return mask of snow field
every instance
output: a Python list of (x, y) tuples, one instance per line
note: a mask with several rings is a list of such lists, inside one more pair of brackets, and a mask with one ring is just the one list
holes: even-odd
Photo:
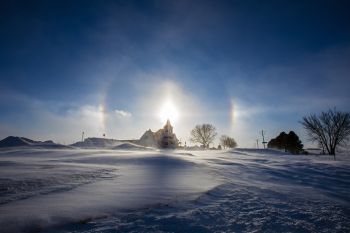
[(350, 156), (340, 156), (336, 162), (327, 156), (298, 156), (270, 150), (239, 149), (223, 151), (144, 151), (139, 149), (99, 150), (65, 149), (26, 149), (0, 150), (0, 226), (3, 232), (179, 232), (350, 232)]

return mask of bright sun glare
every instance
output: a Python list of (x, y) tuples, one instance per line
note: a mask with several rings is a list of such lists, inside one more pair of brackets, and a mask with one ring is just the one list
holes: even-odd
[(169, 119), (172, 124), (176, 122), (178, 119), (179, 114), (177, 109), (175, 105), (174, 105), (172, 101), (168, 100), (169, 101), (164, 102), (160, 110), (159, 114), (160, 120), (164, 123)]

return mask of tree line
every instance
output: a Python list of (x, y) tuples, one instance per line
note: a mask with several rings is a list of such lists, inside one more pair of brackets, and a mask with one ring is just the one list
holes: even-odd
[[(211, 124), (202, 124), (200, 125), (196, 125), (191, 131), (191, 136), (190, 140), (195, 143), (199, 143), (203, 149), (208, 149), (210, 144), (214, 141), (217, 135), (217, 132), (215, 127)], [(237, 145), (236, 141), (233, 138), (226, 135), (222, 135), (220, 138), (220, 144), (218, 147), (219, 149), (224, 148), (235, 148)]]
[[(308, 135), (309, 140), (317, 143), (324, 153), (335, 156), (337, 149), (340, 145), (345, 145), (349, 139), (350, 133), (350, 113), (338, 111), (335, 109), (329, 109), (328, 111), (322, 112), (319, 115), (313, 114), (303, 117), (300, 122), (304, 128)], [(293, 154), (297, 154), (304, 153), (303, 146), (301, 141), (294, 131), (290, 131), (289, 133), (282, 132), (275, 138), (271, 139), (268, 143), (268, 148), (273, 148), (282, 149)], [(200, 143), (203, 148), (208, 149), (210, 144), (213, 142), (217, 135), (216, 128), (211, 124), (202, 124), (200, 125), (196, 125), (191, 131), (191, 141), (195, 143)], [(220, 143), (219, 148), (234, 148), (238, 145), (233, 138), (223, 134), (220, 138)]]

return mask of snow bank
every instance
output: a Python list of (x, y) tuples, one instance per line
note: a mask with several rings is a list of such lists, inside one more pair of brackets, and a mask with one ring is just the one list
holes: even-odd
[(269, 149), (271, 148), (266, 149), (262, 149), (246, 148), (238, 148), (229, 150), (230, 151), (233, 153), (238, 153), (247, 155), (249, 154), (253, 154), (270, 155), (290, 155), (290, 153), (289, 152), (285, 152), (281, 150), (275, 149)]

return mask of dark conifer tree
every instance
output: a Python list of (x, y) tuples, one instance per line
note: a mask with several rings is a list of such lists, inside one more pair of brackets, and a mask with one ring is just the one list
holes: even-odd
[(289, 134), (284, 133), (286, 132), (282, 132), (275, 138), (270, 140), (268, 144), (268, 148), (271, 148), (282, 149), (286, 152), (289, 152), (293, 154), (298, 154), (302, 152), (303, 150), (303, 145), (300, 140), (298, 136), (296, 135), (294, 131), (290, 131)]

